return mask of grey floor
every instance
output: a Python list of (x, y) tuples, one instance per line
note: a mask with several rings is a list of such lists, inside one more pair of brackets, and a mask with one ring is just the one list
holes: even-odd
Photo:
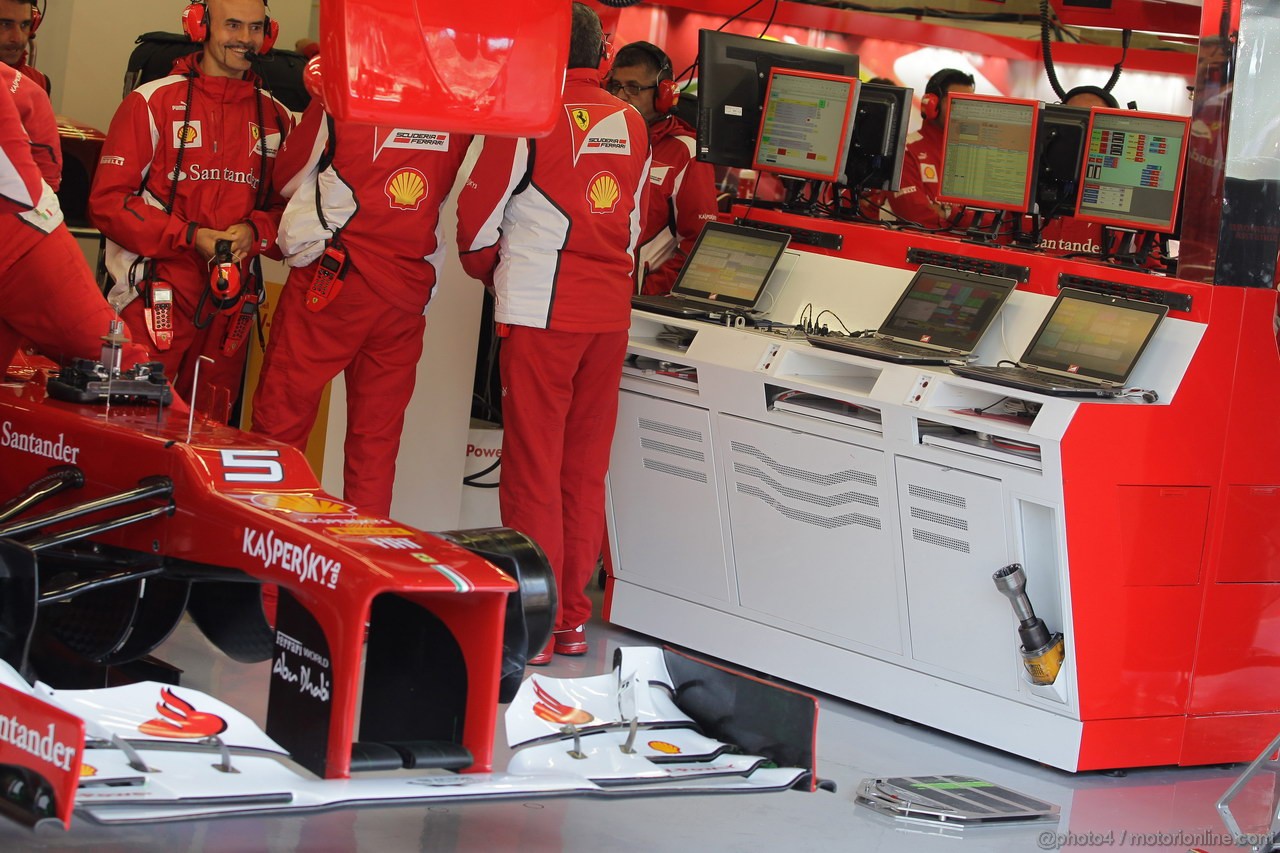
[[(817, 850), (899, 853), (922, 851), (1025, 851), (1091, 848), (1154, 851), (1234, 851), (1213, 804), (1240, 771), (1240, 767), (1138, 770), (1119, 778), (1100, 774), (1068, 774), (935, 731), (899, 723), (881, 713), (822, 696), (818, 735), (819, 774), (837, 784), (837, 792), (702, 796), (659, 796), (614, 800), (572, 798), (341, 810), (302, 817), (228, 819), (124, 828), (99, 826), (77, 816), (69, 832), (45, 828), (33, 833), (0, 818), (0, 851), (31, 850), (157, 851), (380, 851), (664, 851)], [(1061, 806), (1058, 824), (946, 830), (885, 817), (854, 804), (856, 785), (865, 777), (962, 773), (998, 783)], [(217, 654), (190, 624), (183, 624), (158, 655), (185, 670), (184, 684), (219, 695), (260, 721), (264, 718), (267, 664), (240, 666)], [(554, 677), (605, 673), (616, 646), (652, 644), (651, 639), (596, 622), (588, 627), (591, 650), (584, 658), (557, 657), (543, 672)], [(1261, 818), (1271, 791), (1250, 789), (1249, 819)], [(496, 770), (506, 762), (505, 740), (500, 733)]]

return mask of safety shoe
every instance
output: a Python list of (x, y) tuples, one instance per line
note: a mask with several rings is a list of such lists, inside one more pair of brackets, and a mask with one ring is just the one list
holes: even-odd
[(549, 643), (541, 652), (529, 658), (525, 663), (529, 666), (544, 666), (548, 664), (552, 661), (554, 643)]
[(584, 626), (580, 626), (571, 629), (557, 630), (553, 632), (553, 644), (555, 653), (567, 656), (577, 656), (585, 654), (588, 650), (588, 644), (586, 640)]

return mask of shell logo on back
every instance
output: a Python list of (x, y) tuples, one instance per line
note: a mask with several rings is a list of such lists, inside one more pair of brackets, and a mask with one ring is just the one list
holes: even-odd
[(613, 212), (621, 195), (620, 189), (617, 178), (610, 172), (601, 172), (592, 178), (587, 190), (587, 198), (590, 205), (590, 212), (594, 214), (607, 214)]
[(416, 211), (427, 194), (427, 181), (425, 175), (416, 169), (404, 168), (393, 174), (388, 180), (384, 190), (389, 200), (391, 208)]

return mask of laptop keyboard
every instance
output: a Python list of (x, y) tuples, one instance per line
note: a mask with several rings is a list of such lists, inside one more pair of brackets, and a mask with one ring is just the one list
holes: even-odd
[(1098, 383), (1075, 378), (1041, 373), (1020, 367), (970, 366), (969, 371), (973, 373), (995, 376), (1003, 376), (1030, 381), (1049, 387), (1060, 387), (1086, 389), (1097, 389), (1101, 387)]
[(933, 353), (938, 351), (928, 349), (928, 348), (902, 342), (880, 339), (872, 339), (869, 344), (879, 350), (890, 352), (895, 352), (911, 354), (920, 353)]

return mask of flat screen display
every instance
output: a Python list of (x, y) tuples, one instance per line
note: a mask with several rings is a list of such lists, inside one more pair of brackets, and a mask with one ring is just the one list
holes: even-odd
[(754, 168), (779, 174), (831, 182), (843, 181), (853, 112), (858, 97), (859, 83), (855, 78), (776, 68), (771, 71), (753, 164)]
[(858, 77), (858, 56), (847, 53), (704, 29), (699, 32), (699, 76), (698, 85), (697, 158), (701, 161), (739, 168), (751, 168), (763, 112), (763, 103), (771, 69), (784, 68), (854, 78)]
[(1080, 195), (1075, 214), (1076, 218), (1108, 225), (1169, 234), (1173, 230), (1183, 174), (1189, 118), (1131, 111), (1096, 108), (1092, 112), (1087, 145), (1082, 171)]
[(1035, 166), (1035, 145), (1040, 103), (1035, 101), (953, 93), (948, 99), (948, 111), (944, 135), (944, 149), (939, 197), (944, 202), (988, 209), (1025, 212), (1031, 209), (1031, 196)]

